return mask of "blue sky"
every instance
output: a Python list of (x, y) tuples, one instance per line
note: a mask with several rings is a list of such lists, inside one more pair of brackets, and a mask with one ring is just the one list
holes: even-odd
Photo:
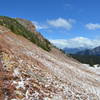
[[(52, 42), (64, 42), (59, 40), (68, 40), (77, 39), (87, 42), (84, 40), (88, 39), (90, 41), (98, 40), (99, 42), (100, 36), (100, 11), (99, 13), (100, 7), (100, 0), (1, 0), (0, 3), (0, 15), (8, 16), (13, 17), (18, 17), (27, 19), (32, 21), (36, 26), (38, 31), (42, 33), (43, 36), (50, 40), (55, 40)], [(93, 43), (95, 42), (90, 42)]]

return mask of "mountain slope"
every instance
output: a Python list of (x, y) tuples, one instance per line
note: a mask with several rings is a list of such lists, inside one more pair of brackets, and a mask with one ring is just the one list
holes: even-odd
[(2, 26), (0, 26), (0, 65), (1, 69), (0, 74), (5, 74), (2, 76), (0, 76), (2, 80), (0, 82), (0, 94), (1, 100), (29, 100), (75, 100), (81, 99), (83, 100), (99, 100), (100, 98), (100, 77), (99, 68), (97, 72), (97, 70), (81, 64), (76, 61), (75, 60), (65, 56), (57, 49), (54, 48), (51, 53), (43, 50), (44, 49), (39, 48), (39, 47), (23, 37), (12, 32), (8, 29)]
[(95, 48), (94, 49), (81, 51), (79, 52), (77, 52), (77, 54), (82, 55), (95, 55), (100, 56), (100, 46)]
[[(2, 25), (8, 28), (13, 32), (16, 34), (24, 36), (26, 38), (32, 42), (36, 44), (40, 47), (47, 51), (50, 51), (52, 46), (49, 41), (44, 38), (43, 39), (43, 35), (42, 37), (40, 33), (39, 35), (39, 33), (35, 31), (35, 28), (33, 24), (32, 26), (32, 23), (28, 21), (26, 20), (24, 20), (20, 21), (20, 24), (18, 19), (18, 22), (16, 19), (4, 16), (0, 16), (0, 25)], [(28, 26), (31, 26), (31, 29), (33, 29), (33, 31), (31, 30), (30, 29)], [(28, 25), (26, 25), (27, 23), (28, 22)], [(21, 23), (24, 22), (24, 24)]]
[(77, 54), (76, 53), (81, 51), (86, 49), (84, 48), (65, 48), (63, 49), (65, 53), (73, 54)]
[(82, 63), (91, 65), (92, 66), (99, 64), (100, 64), (100, 59), (99, 61), (100, 57), (100, 46), (98, 47), (97, 47), (93, 49), (89, 49), (78, 52), (74, 54), (71, 54), (71, 56), (75, 59), (76, 59)]

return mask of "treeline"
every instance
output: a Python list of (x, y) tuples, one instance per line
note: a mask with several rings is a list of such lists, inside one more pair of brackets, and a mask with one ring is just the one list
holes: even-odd
[(70, 54), (70, 56), (82, 63), (86, 64), (90, 64), (88, 65), (92, 66), (96, 64), (100, 64), (100, 56), (90, 55), (82, 55), (74, 54)]
[(45, 41), (41, 41), (36, 34), (33, 33), (27, 30), (24, 26), (19, 23), (16, 19), (4, 16), (0, 16), (0, 25), (4, 26), (8, 28), (13, 32), (16, 34), (24, 36), (26, 38), (40, 47), (47, 51), (50, 51), (51, 49), (50, 45), (51, 47), (51, 45), (49, 41), (45, 39), (43, 40)]

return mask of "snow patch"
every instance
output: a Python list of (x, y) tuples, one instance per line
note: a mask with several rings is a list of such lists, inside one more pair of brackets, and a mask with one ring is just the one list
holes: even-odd
[(20, 73), (19, 69), (17, 68), (15, 68), (14, 71), (13, 75), (14, 77), (19, 75)]

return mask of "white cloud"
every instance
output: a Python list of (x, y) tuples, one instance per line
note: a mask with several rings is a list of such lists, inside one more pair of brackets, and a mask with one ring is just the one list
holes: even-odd
[(88, 38), (82, 37), (75, 37), (77, 38), (67, 39), (62, 39), (50, 40), (51, 42), (52, 43), (59, 48), (63, 49), (63, 48), (67, 47), (68, 48), (82, 48), (80, 47), (85, 48), (94, 48), (98, 46), (100, 46), (100, 40), (95, 40), (97, 39), (92, 40)]
[(70, 19), (69, 20), (61, 18), (57, 18), (59, 19), (49, 20), (47, 21), (49, 25), (53, 26), (54, 27), (60, 28), (64, 28), (68, 30), (70, 30), (72, 27), (72, 23), (73, 25), (74, 20)]
[(32, 22), (35, 26), (37, 30), (46, 29), (52, 28), (50, 26), (56, 27), (59, 28), (63, 28), (69, 30), (72, 28), (72, 24), (75, 23), (75, 20), (71, 19), (66, 20), (68, 19), (59, 18), (58, 19), (52, 20), (46, 20), (48, 21), (44, 23), (46, 24), (40, 23), (39, 23), (36, 21), (32, 21)]
[(88, 28), (90, 30), (100, 29), (100, 24), (96, 24), (90, 23), (85, 25), (87, 29)]
[(48, 26), (47, 25), (39, 24), (38, 22), (34, 21), (31, 22), (35, 25), (35, 26), (37, 30), (46, 29), (48, 29)]

